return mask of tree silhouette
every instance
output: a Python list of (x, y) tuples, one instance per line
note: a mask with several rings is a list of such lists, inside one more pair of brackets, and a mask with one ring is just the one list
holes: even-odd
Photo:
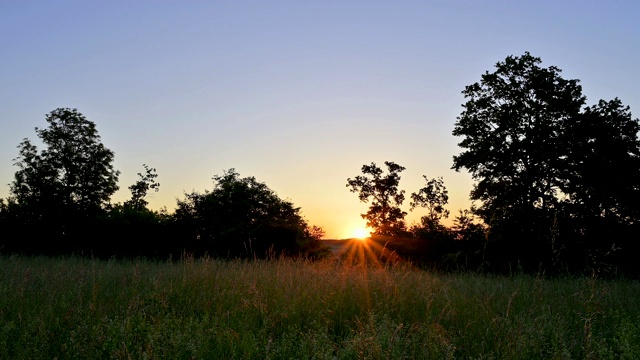
[(463, 105), (464, 110), (455, 123), (453, 135), (464, 137), (459, 146), (465, 150), (454, 158), (453, 170), (467, 169), (477, 182), (471, 194), (471, 199), (483, 201), (479, 211), (487, 222), (513, 211), (521, 209), (550, 209), (557, 205), (556, 193), (562, 182), (561, 177), (567, 155), (562, 136), (567, 123), (575, 119), (585, 101), (577, 80), (565, 80), (560, 75), (561, 70), (556, 67), (543, 68), (539, 66), (542, 60), (527, 53), (519, 57), (508, 56), (504, 62), (496, 63), (496, 72), (483, 74), (480, 82), (467, 86), (463, 92), (467, 102)]
[(130, 200), (126, 201), (124, 205), (137, 209), (143, 209), (148, 205), (148, 201), (145, 199), (149, 190), (159, 191), (160, 184), (155, 180), (158, 176), (155, 168), (151, 168), (144, 164), (145, 173), (138, 173), (139, 179), (135, 184), (128, 187), (132, 195)]
[(346, 187), (350, 187), (350, 191), (358, 194), (359, 200), (366, 203), (372, 201), (367, 213), (361, 215), (367, 222), (367, 226), (373, 229), (375, 234), (380, 235), (397, 235), (407, 230), (403, 218), (408, 214), (400, 209), (404, 199), (404, 190), (398, 190), (400, 178), (399, 173), (406, 169), (405, 168), (393, 162), (385, 161), (388, 170), (388, 174), (384, 175), (382, 169), (372, 162), (371, 165), (363, 165), (361, 170), (364, 175), (356, 176), (354, 179), (348, 178)]
[(635, 254), (640, 247), (635, 239), (640, 223), (640, 141), (637, 136), (640, 128), (638, 119), (632, 119), (629, 107), (624, 107), (618, 98), (610, 101), (600, 100), (598, 104), (587, 108), (567, 129), (565, 145), (571, 152), (568, 162), (566, 181), (563, 191), (566, 195), (568, 217), (574, 234), (581, 234), (570, 250), (573, 254), (585, 252), (587, 257), (598, 262), (603, 262), (602, 255), (608, 253), (611, 258), (616, 249), (621, 250), (619, 255), (627, 258), (626, 262), (636, 262), (629, 254)]
[(497, 265), (523, 261), (532, 271), (553, 263), (564, 256), (564, 265), (580, 270), (588, 266), (585, 260), (597, 252), (609, 254), (623, 241), (633, 250), (628, 239), (631, 229), (640, 223), (640, 149), (638, 119), (632, 120), (628, 107), (624, 107), (619, 100), (601, 101), (595, 106), (583, 108), (585, 100), (577, 80), (565, 80), (560, 75), (561, 70), (553, 66), (546, 68), (539, 67), (541, 60), (527, 53), (518, 57), (511, 56), (496, 64), (495, 72), (483, 74), (480, 82), (467, 86), (463, 92), (467, 100), (452, 133), (463, 138), (459, 145), (464, 150), (453, 159), (453, 169), (469, 171), (476, 181), (470, 199), (482, 201), (476, 211), (489, 226), (489, 239), (498, 246), (493, 247), (490, 260)]
[(567, 180), (563, 189), (569, 198), (569, 202), (580, 208), (575, 210), (584, 216), (607, 218), (619, 223), (630, 223), (640, 220), (639, 206), (640, 184), (640, 142), (637, 137), (640, 127), (637, 119), (632, 119), (629, 107), (624, 107), (618, 98), (611, 101), (602, 100), (596, 105), (586, 108), (583, 114), (570, 124), (567, 134), (566, 144), (572, 151), (569, 163)]
[(49, 128), (42, 129), (36, 128), (36, 133), (46, 147), (41, 152), (26, 138), (19, 146), (19, 155), (15, 162), (19, 169), (11, 186), (11, 192), (19, 203), (42, 203), (50, 198), (65, 208), (72, 208), (82, 211), (94, 211), (103, 207), (118, 188), (117, 183), (119, 172), (113, 169), (114, 153), (102, 144), (95, 125), (75, 109), (59, 108), (45, 116)]
[(179, 256), (181, 251), (178, 239), (181, 235), (172, 233), (173, 217), (164, 210), (156, 211), (147, 208), (148, 204), (146, 197), (149, 190), (159, 191), (160, 184), (155, 180), (158, 176), (155, 169), (143, 163), (144, 173), (138, 173), (139, 179), (132, 185), (128, 187), (131, 192), (131, 198), (123, 203), (114, 204), (110, 206), (107, 213), (98, 220), (102, 229), (96, 237), (101, 240), (92, 246), (91, 250), (93, 254), (107, 257), (114, 256), (136, 257), (141, 256), (156, 258), (168, 257), (170, 254)]
[(18, 145), (19, 155), (15, 160), (15, 165), (19, 168), (10, 187), (12, 199), (21, 209), (21, 216), (24, 221), (45, 228), (48, 235), (68, 238), (70, 233), (87, 219), (98, 215), (103, 212), (111, 196), (118, 188), (117, 183), (119, 172), (113, 169), (114, 153), (102, 144), (95, 125), (75, 109), (59, 108), (46, 115), (47, 128), (35, 130), (45, 147), (41, 152), (26, 138)]
[(321, 235), (321, 228), (309, 228), (306, 222), (299, 213), (300, 209), (294, 206), (290, 201), (282, 200), (263, 183), (259, 182), (253, 177), (241, 178), (233, 168), (223, 174), (214, 176), (215, 185), (213, 191), (202, 193), (193, 192), (187, 195), (185, 199), (179, 201), (175, 216), (183, 231), (192, 241), (192, 248), (199, 253), (206, 252), (219, 256), (234, 257), (263, 257), (272, 254), (299, 254), (316, 236)]
[(567, 149), (562, 143), (566, 125), (577, 117), (585, 101), (577, 80), (565, 80), (560, 75), (561, 70), (554, 66), (546, 68), (540, 67), (541, 60), (527, 52), (520, 57), (509, 56), (502, 62), (497, 62), (495, 72), (482, 74), (480, 82), (467, 86), (463, 92), (467, 102), (463, 105), (464, 110), (458, 118), (452, 135), (464, 137), (458, 145), (465, 150), (454, 158), (453, 170), (467, 169), (476, 181), (470, 199), (482, 201), (477, 210), (483, 219), (492, 229), (492, 238), (500, 243), (497, 249), (495, 262), (522, 261), (532, 264), (538, 264), (546, 257), (549, 247), (542, 243), (549, 241), (549, 230), (545, 233), (542, 229), (550, 229), (554, 211), (559, 207), (558, 191), (564, 183), (563, 175), (568, 155)]
[(427, 184), (417, 192), (411, 194), (411, 211), (417, 207), (426, 208), (428, 212), (427, 215), (422, 217), (421, 221), (423, 226), (436, 230), (441, 224), (441, 220), (448, 218), (450, 212), (443, 207), (448, 203), (448, 192), (444, 184), (443, 177), (431, 179), (424, 175), (423, 176)]

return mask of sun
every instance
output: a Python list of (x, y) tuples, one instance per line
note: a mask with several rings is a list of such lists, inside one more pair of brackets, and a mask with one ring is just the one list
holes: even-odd
[(352, 233), (352, 237), (355, 238), (362, 240), (366, 239), (366, 238), (370, 237), (370, 231), (365, 228), (356, 228)]

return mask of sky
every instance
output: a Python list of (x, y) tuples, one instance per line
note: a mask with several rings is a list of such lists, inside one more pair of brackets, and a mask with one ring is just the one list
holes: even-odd
[[(640, 1), (355, 1), (144, 1), (52, 1), (0, 0), (0, 198), (7, 198), (16, 168), (17, 145), (26, 137), (37, 143), (34, 127), (46, 128), (45, 115), (58, 107), (76, 108), (96, 125), (104, 145), (115, 152), (114, 167), (121, 171), (118, 190), (111, 202), (122, 202), (130, 197), (129, 187), (146, 164), (157, 169), (160, 191), (149, 196), (150, 208), (172, 211), (185, 192), (212, 190), (214, 177), (233, 167), (242, 177), (253, 176), (299, 208), (308, 223), (325, 228), (327, 238), (348, 238), (366, 223), (360, 216), (368, 206), (346, 187), (347, 179), (359, 175), (362, 165), (392, 161), (406, 167), (399, 186), (409, 194), (424, 186), (423, 176), (442, 177), (449, 192), (449, 207), (453, 215), (472, 204), (468, 199), (474, 182), (468, 173), (451, 170), (453, 156), (462, 152), (451, 132), (465, 100), (460, 92), (509, 55), (521, 55), (526, 51), (542, 59), (542, 66), (558, 66), (566, 79), (580, 79), (588, 105), (617, 97), (630, 108), (634, 118), (639, 117)], [(418, 209), (407, 217), (409, 225), (425, 213)]]

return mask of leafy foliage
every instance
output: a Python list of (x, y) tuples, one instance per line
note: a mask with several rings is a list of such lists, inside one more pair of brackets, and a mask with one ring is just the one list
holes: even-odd
[(417, 207), (427, 208), (428, 214), (422, 218), (422, 223), (428, 226), (434, 228), (440, 225), (441, 220), (448, 217), (450, 213), (445, 207), (448, 202), (448, 192), (444, 184), (442, 177), (438, 178), (430, 179), (426, 176), (423, 176), (426, 182), (426, 186), (422, 188), (416, 193), (411, 193), (411, 211)]
[(57, 207), (73, 213), (95, 212), (103, 208), (108, 202), (111, 196), (118, 188), (117, 183), (119, 172), (113, 169), (114, 153), (102, 144), (95, 125), (75, 109), (59, 108), (45, 116), (49, 128), (42, 129), (36, 128), (36, 133), (46, 148), (40, 151), (26, 138), (19, 146), (19, 155), (15, 163), (19, 168), (11, 185), (11, 193), (19, 204), (49, 209)]
[(586, 108), (584, 112), (571, 126), (567, 139), (572, 151), (566, 185), (562, 188), (568, 196), (570, 203), (581, 207), (580, 213), (605, 218), (621, 223), (630, 223), (640, 220), (640, 216), (638, 204), (640, 192), (640, 143), (637, 138), (640, 127), (638, 119), (632, 119), (629, 107), (624, 107), (618, 98), (611, 101), (600, 100), (597, 105)]
[(326, 249), (318, 242), (325, 232), (317, 226), (309, 227), (292, 203), (281, 199), (264, 184), (252, 178), (242, 178), (232, 169), (221, 176), (213, 177), (217, 185), (212, 192), (187, 194), (185, 200), (178, 202), (178, 209), (175, 214), (147, 209), (149, 191), (159, 191), (156, 169), (144, 164), (138, 180), (129, 187), (131, 198), (121, 204), (110, 204), (110, 197), (117, 189), (118, 172), (112, 166), (114, 153), (102, 144), (95, 125), (75, 109), (59, 108), (47, 115), (48, 128), (35, 130), (45, 147), (41, 152), (28, 138), (21, 141), (15, 165), (19, 168), (11, 185), (11, 197), (0, 201), (0, 224), (10, 236), (5, 236), (0, 243), (0, 251), (9, 253), (50, 254), (83, 254), (101, 257), (119, 256), (130, 257), (144, 256), (154, 258), (179, 257), (185, 253), (214, 254), (221, 256), (264, 256), (284, 253), (318, 258), (326, 255)]
[(175, 229), (173, 216), (164, 209), (157, 211), (149, 209), (146, 197), (149, 190), (159, 191), (160, 184), (155, 180), (158, 176), (155, 168), (151, 168), (144, 164), (145, 173), (138, 173), (139, 179), (129, 187), (132, 194), (131, 198), (123, 203), (111, 205), (106, 213), (97, 219), (96, 228), (101, 230), (95, 235), (99, 241), (88, 245), (95, 256), (109, 257), (113, 256), (128, 257), (166, 258), (170, 256), (179, 257), (184, 249), (180, 241), (180, 236)]
[(366, 203), (372, 201), (367, 213), (361, 215), (367, 222), (367, 226), (373, 229), (375, 234), (380, 235), (395, 235), (400, 234), (407, 229), (403, 218), (408, 214), (400, 209), (400, 207), (405, 199), (404, 190), (398, 190), (400, 178), (399, 173), (406, 169), (405, 168), (393, 162), (385, 161), (386, 166), (389, 174), (383, 175), (383, 170), (373, 162), (369, 165), (363, 165), (361, 170), (364, 175), (359, 175), (352, 179), (347, 179), (347, 187), (350, 187), (350, 191), (358, 194), (359, 200)]
[(145, 174), (138, 173), (139, 179), (136, 183), (130, 186), (129, 189), (131, 191), (132, 195), (131, 199), (124, 203), (125, 205), (136, 209), (146, 208), (149, 202), (145, 199), (149, 190), (159, 191), (160, 184), (155, 180), (158, 176), (155, 168), (151, 168), (144, 164)]
[[(23, 240), (28, 238), (30, 247), (46, 253), (67, 253), (79, 250), (79, 241), (83, 241), (96, 217), (104, 214), (111, 196), (118, 188), (117, 183), (119, 172), (112, 167), (114, 153), (102, 144), (95, 125), (75, 109), (59, 108), (45, 116), (49, 127), (42, 129), (36, 127), (36, 133), (45, 147), (40, 151), (29, 139), (24, 139), (19, 146), (19, 156), (14, 160), (18, 169), (10, 186), (11, 194), (8, 207), (4, 210), (11, 212), (7, 216), (14, 217), (16, 222), (10, 225)], [(20, 246), (20, 238), (11, 246)]]
[(413, 224), (410, 229), (412, 235), (423, 242), (422, 249), (424, 253), (423, 260), (427, 261), (430, 267), (440, 266), (446, 254), (453, 251), (454, 245), (454, 235), (441, 221), (449, 216), (449, 210), (444, 208), (448, 202), (448, 192), (441, 177), (430, 179), (426, 176), (423, 176), (427, 184), (417, 192), (411, 194), (411, 211), (418, 207), (427, 209), (427, 214), (421, 217), (419, 224)]
[(477, 182), (471, 194), (471, 199), (484, 202), (479, 211), (487, 221), (518, 209), (551, 209), (557, 205), (557, 192), (563, 182), (561, 177), (568, 150), (562, 145), (564, 129), (579, 113), (585, 101), (577, 80), (565, 80), (560, 75), (561, 70), (556, 67), (543, 68), (539, 66), (541, 60), (527, 53), (520, 57), (508, 56), (504, 62), (496, 63), (496, 71), (492, 73), (486, 72), (480, 82), (467, 86), (463, 92), (467, 102), (463, 105), (464, 110), (455, 123), (453, 135), (464, 137), (459, 146), (465, 150), (454, 158), (454, 170), (467, 169)]
[(184, 233), (188, 234), (191, 243), (188, 247), (199, 253), (208, 253), (220, 256), (233, 257), (262, 257), (284, 253), (299, 254), (322, 234), (322, 230), (316, 227), (310, 228), (299, 213), (300, 209), (295, 207), (291, 202), (281, 199), (263, 183), (259, 182), (253, 177), (242, 178), (234, 169), (230, 169), (221, 176), (217, 175), (213, 178), (215, 185), (213, 190), (202, 193), (193, 192), (185, 195), (186, 199), (178, 201), (178, 206), (175, 214), (176, 220)]
[(593, 266), (592, 262), (603, 262), (634, 263), (633, 256), (640, 248), (636, 240), (640, 222), (640, 141), (638, 137), (640, 126), (638, 119), (632, 119), (629, 107), (624, 106), (618, 98), (610, 101), (600, 100), (598, 104), (585, 108), (584, 112), (569, 127), (565, 142), (571, 150), (571, 155), (568, 159), (566, 181), (562, 191), (566, 194), (566, 227), (570, 227), (574, 236), (567, 251), (583, 253), (589, 261), (588, 266)]
[(638, 119), (633, 120), (629, 111), (618, 99), (609, 102), (601, 100), (597, 105), (584, 108), (585, 100), (577, 80), (565, 80), (560, 75), (561, 70), (554, 66), (543, 68), (539, 66), (542, 60), (527, 53), (518, 57), (511, 56), (496, 64), (495, 72), (483, 74), (480, 82), (466, 87), (463, 93), (467, 100), (452, 133), (463, 138), (459, 145), (464, 150), (454, 158), (453, 169), (467, 169), (476, 181), (470, 199), (482, 201), (477, 212), (490, 227), (490, 239), (493, 244), (491, 263), (504, 265), (521, 261), (532, 270), (541, 266), (546, 267), (564, 257), (564, 264), (574, 269), (589, 267), (587, 259), (598, 252), (610, 253), (617, 248), (616, 243), (624, 242), (629, 251), (638, 247), (626, 240), (638, 223), (640, 207), (640, 148)]

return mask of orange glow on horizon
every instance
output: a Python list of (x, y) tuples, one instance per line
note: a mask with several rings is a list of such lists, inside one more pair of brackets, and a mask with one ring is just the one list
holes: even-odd
[(365, 240), (371, 236), (371, 235), (370, 231), (366, 228), (362, 227), (359, 227), (354, 229), (351, 233), (351, 238), (355, 238), (361, 240)]

